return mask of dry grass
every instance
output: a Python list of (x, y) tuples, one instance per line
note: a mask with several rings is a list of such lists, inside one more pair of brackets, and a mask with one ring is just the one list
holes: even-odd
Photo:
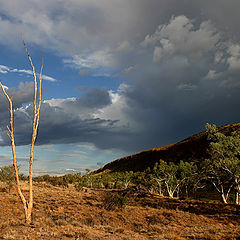
[[(189, 201), (173, 200), (147, 195), (143, 193), (140, 194), (133, 191), (116, 193), (112, 191), (98, 190), (90, 190), (86, 192), (76, 192), (72, 186), (68, 189), (64, 189), (57, 187), (52, 187), (38, 183), (34, 188), (34, 193), (35, 199), (33, 213), (33, 224), (29, 226), (24, 225), (24, 219), (23, 206), (14, 190), (10, 193), (0, 192), (0, 239), (82, 239), (86, 240), (109, 239), (139, 239), (174, 239), (178, 240), (189, 239), (240, 239), (240, 222), (239, 218), (240, 210), (240, 206), (230, 205), (225, 205), (218, 203), (206, 203), (198, 201)], [(106, 198), (111, 198), (111, 194), (124, 194), (128, 199), (127, 206), (123, 209), (117, 205), (109, 210), (106, 209)]]

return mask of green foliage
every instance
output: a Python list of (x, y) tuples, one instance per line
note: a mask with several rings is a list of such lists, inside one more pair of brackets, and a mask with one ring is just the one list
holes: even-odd
[(44, 182), (49, 183), (54, 186), (59, 186), (65, 188), (67, 188), (69, 184), (76, 183), (81, 176), (80, 174), (66, 174), (68, 175), (60, 176), (56, 176), (44, 175), (36, 177), (33, 180), (36, 182)]
[(215, 125), (206, 124), (206, 128), (208, 133), (208, 140), (210, 141), (209, 148), (209, 158), (204, 161), (203, 167), (209, 180), (211, 181), (221, 195), (222, 196), (222, 200), (226, 203), (228, 200), (229, 195), (233, 186), (235, 186), (236, 196), (236, 203), (239, 203), (240, 189), (240, 137), (238, 133), (234, 132), (228, 135), (224, 135), (223, 133), (219, 132)]
[(137, 172), (133, 175), (132, 182), (136, 185), (138, 189), (141, 188), (145, 189), (146, 190), (150, 193), (157, 192), (157, 183), (154, 179), (154, 177), (150, 168), (149, 167), (146, 171), (142, 172)]
[(0, 179), (4, 181), (5, 180), (14, 180), (15, 173), (14, 168), (11, 164), (10, 166), (5, 166), (0, 168)]
[(102, 184), (105, 189), (109, 189), (112, 188), (112, 179), (113, 179), (111, 175), (110, 174), (106, 174), (104, 173), (100, 175), (101, 181)]
[(104, 174), (98, 175), (87, 174), (82, 176), (77, 180), (77, 181), (74, 186), (75, 186), (76, 190), (80, 191), (81, 190), (85, 187), (86, 188), (101, 188), (108, 187), (109, 185), (110, 177)]
[(11, 165), (9, 166), (5, 166), (0, 168), (0, 181), (5, 182), (7, 184), (9, 192), (11, 190), (14, 185), (15, 175), (14, 167)]
[(127, 196), (126, 196), (119, 194), (118, 194), (116, 199), (115, 200), (116, 205), (121, 209), (124, 209), (126, 207), (128, 200), (127, 201)]
[(104, 208), (107, 210), (115, 210), (116, 208), (121, 209), (125, 209), (127, 205), (128, 199), (126, 194), (122, 192), (107, 192), (104, 196), (104, 201), (103, 199), (104, 204)]
[(154, 169), (153, 167), (153, 172), (156, 177), (156, 178), (158, 181), (162, 181), (164, 182), (167, 189), (168, 195), (172, 198), (179, 185), (177, 176), (178, 166), (172, 162), (170, 162), (168, 163), (162, 160), (160, 160), (160, 162), (155, 164)]
[(181, 179), (181, 185), (182, 195), (186, 195), (184, 196), (187, 197), (188, 197), (189, 192), (192, 192), (196, 190), (197, 188), (202, 186), (202, 176), (201, 171), (194, 162), (185, 162), (181, 160), (178, 167), (178, 178)]
[(111, 174), (112, 178), (113, 182), (114, 180), (114, 186), (112, 187), (120, 189), (124, 188), (126, 189), (128, 187), (132, 180), (134, 176), (134, 175), (133, 171), (126, 171), (124, 172), (116, 172)]
[(84, 187), (89, 188), (95, 188), (100, 189), (98, 188), (113, 189), (111, 188), (120, 189), (126, 189), (131, 183), (134, 177), (134, 173), (132, 171), (128, 172), (127, 171), (125, 172), (103, 173), (102, 174), (94, 175), (90, 173), (82, 176), (76, 181), (74, 186), (78, 191), (84, 188)]
[(79, 191), (83, 189), (85, 187), (90, 187), (89, 183), (91, 182), (89, 181), (91, 177), (86, 175), (82, 176), (81, 175), (81, 179), (80, 177), (77, 182), (76, 182), (74, 186), (77, 191)]
[(192, 184), (194, 172), (196, 168), (196, 166), (192, 163), (182, 161), (178, 164), (171, 162), (168, 163), (162, 160), (161, 160), (157, 163), (156, 163), (154, 167), (152, 172), (153, 174), (153, 179), (155, 179), (158, 184), (158, 186), (160, 194), (164, 194), (164, 189), (162, 189), (162, 183), (164, 183), (165, 187), (165, 193), (166, 191), (169, 197), (173, 197), (176, 194), (178, 198), (179, 196), (180, 191), (183, 186), (187, 187), (191, 184)]

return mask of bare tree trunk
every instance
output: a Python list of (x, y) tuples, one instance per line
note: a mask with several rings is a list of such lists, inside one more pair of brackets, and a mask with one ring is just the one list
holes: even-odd
[(221, 195), (221, 196), (223, 203), (227, 204), (228, 202), (229, 195), (232, 187), (233, 185), (233, 184), (229, 187), (227, 192), (225, 192), (224, 187), (224, 186), (220, 180), (218, 178), (218, 182), (219, 188), (217, 185), (213, 180), (212, 182), (213, 184), (216, 189)]
[(227, 200), (224, 193), (221, 194), (221, 195), (223, 202), (223, 203), (227, 204)]
[(19, 196), (22, 202), (24, 207), (26, 225), (31, 223), (31, 218), (33, 203), (33, 185), (32, 180), (33, 158), (33, 154), (34, 146), (37, 134), (37, 131), (39, 123), (39, 119), (41, 103), (41, 91), (42, 75), (43, 63), (42, 65), (39, 80), (40, 78), (39, 87), (39, 95), (38, 104), (37, 101), (37, 96), (38, 90), (37, 83), (37, 79), (34, 64), (33, 66), (32, 60), (28, 51), (25, 43), (23, 39), (23, 43), (30, 62), (33, 71), (34, 81), (34, 100), (33, 104), (34, 108), (33, 129), (32, 134), (32, 141), (30, 150), (29, 171), (29, 200), (27, 201), (22, 192), (20, 186), (20, 182), (19, 180), (17, 164), (15, 146), (14, 134), (13, 117), (13, 105), (12, 100), (6, 92), (1, 82), (0, 81), (0, 86), (9, 103), (10, 119), (10, 126), (11, 127), (7, 126), (8, 131), (8, 135), (11, 141), (13, 158), (13, 163), (14, 167), (17, 190)]
[(237, 191), (236, 194), (235, 199), (236, 197), (235, 202), (237, 204), (239, 204), (239, 193)]
[(236, 188), (235, 186), (236, 190), (235, 203), (239, 205), (240, 203), (240, 178), (238, 177), (236, 177), (235, 180)]
[(157, 182), (158, 186), (158, 191), (159, 195), (163, 196), (162, 189), (162, 183), (160, 183), (164, 180), (163, 179), (159, 180), (161, 179), (155, 178), (153, 179)]
[(165, 181), (165, 182), (167, 189), (168, 194), (170, 198), (173, 198), (174, 196), (174, 192), (169, 185), (168, 182)]
[(41, 102), (41, 93), (42, 75), (43, 63), (42, 63), (39, 80), (39, 95), (38, 104), (37, 101), (37, 97), (38, 89), (37, 82), (37, 78), (34, 65), (33, 64), (31, 57), (28, 51), (25, 43), (23, 39), (23, 43), (30, 63), (33, 71), (34, 83), (34, 100), (33, 104), (34, 110), (33, 127), (32, 134), (32, 139), (30, 151), (29, 168), (29, 200), (27, 212), (26, 217), (26, 223), (29, 224), (31, 223), (31, 216), (33, 204), (33, 184), (32, 180), (33, 158), (33, 154), (34, 146), (37, 134), (37, 128), (38, 130), (40, 112)]
[(232, 187), (234, 185), (232, 184), (229, 188), (226, 194), (224, 191), (224, 188), (222, 184), (221, 187), (221, 195), (223, 202), (227, 204), (228, 202), (229, 195)]

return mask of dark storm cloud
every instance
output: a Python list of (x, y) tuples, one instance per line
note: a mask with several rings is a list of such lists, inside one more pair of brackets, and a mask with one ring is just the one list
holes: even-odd
[(239, 30), (239, 20), (240, 18), (238, 9), (240, 8), (240, 2), (237, 0), (231, 0), (227, 1), (223, 0), (214, 0), (210, 1), (204, 0), (203, 1), (199, 1), (199, 5), (201, 8), (201, 15), (207, 18), (212, 20), (220, 30), (225, 32), (230, 37), (235, 39), (240, 37)]
[[(122, 142), (122, 136), (129, 134), (129, 130), (118, 129), (115, 125), (116, 121), (100, 119), (99, 118), (83, 119), (77, 114), (72, 113), (72, 114), (65, 112), (64, 108), (50, 106), (48, 103), (43, 103), (41, 110), (41, 118), (39, 128), (38, 136), (36, 141), (38, 145), (45, 144), (58, 144), (70, 143), (87, 142), (94, 143), (97, 147), (102, 148), (114, 147)], [(25, 110), (17, 111), (15, 113), (15, 136), (17, 145), (28, 145), (31, 141), (31, 128), (32, 122), (29, 116), (32, 112), (31, 106)], [(2, 145), (6, 145), (10, 143), (7, 137), (2, 136), (4, 141), (5, 142), (0, 143)]]
[(95, 108), (101, 108), (111, 103), (111, 100), (108, 91), (105, 89), (91, 88), (90, 90), (86, 92), (84, 96), (76, 101), (76, 105), (79, 105), (80, 107)]
[(238, 29), (239, 15), (238, 11), (240, 4), (238, 0), (213, 0), (209, 1), (205, 0), (198, 1), (186, 0), (178, 1), (180, 0), (120, 0), (112, 1), (106, 0), (98, 1), (86, 0), (80, 1), (76, 0), (60, 1), (56, 0), (45, 2), (44, 1), (34, 2), (34, 9), (30, 0), (16, 1), (18, 0), (8, 1), (0, 0), (1, 5), (0, 16), (1, 35), (0, 42), (3, 44), (11, 44), (13, 47), (13, 41), (19, 41), (16, 35), (20, 32), (24, 32), (28, 41), (43, 45), (48, 48), (52, 48), (67, 55), (71, 53), (72, 55), (76, 54), (85, 53), (90, 50), (96, 51), (107, 48), (114, 50), (125, 41), (129, 41), (129, 43), (134, 45), (143, 38), (146, 34), (154, 31), (159, 24), (164, 24), (173, 16), (185, 15), (189, 18), (199, 22), (206, 20), (212, 20), (218, 27), (226, 32), (230, 32), (234, 35), (238, 34)]
[[(26, 34), (29, 41), (56, 50), (68, 58), (66, 62), (79, 68), (79, 75), (99, 73), (95, 71), (112, 68), (116, 76), (124, 75), (128, 80), (124, 79), (126, 87), (119, 89), (115, 101), (111, 101), (109, 94), (105, 89), (92, 89), (79, 99), (52, 100), (43, 104), (39, 129), (38, 144), (51, 143), (91, 142), (101, 148), (121, 148), (132, 151), (136, 151), (176, 141), (203, 130), (206, 122), (211, 122), (220, 125), (239, 121), (240, 56), (239, 13), (240, 4), (239, 0), (204, 0), (200, 1), (184, 0), (125, 0), (79, 1), (75, 0), (46, 2), (40, 1), (35, 3), (35, 8), (28, 11), (31, 6), (27, 0), (13, 2), (0, 0), (2, 13), (14, 17), (15, 21), (0, 18), (0, 40), (2, 44), (7, 44), (6, 35), (10, 39), (15, 39), (12, 34), (20, 29)], [(26, 145), (30, 140), (30, 117), (31, 107), (16, 111), (16, 125), (17, 143)], [(21, 100), (22, 94), (12, 93), (18, 96), (15, 106), (19, 106), (30, 97), (30, 92)], [(0, 101), (0, 110), (6, 111), (6, 104)], [(0, 122), (7, 118), (1, 113)], [(101, 112), (101, 118), (96, 116)], [(7, 140), (3, 136), (5, 145)]]
[[(12, 88), (7, 89), (6, 91), (10, 98), (11, 96), (13, 100), (13, 106), (15, 109), (21, 107), (22, 105), (23, 104), (32, 101), (33, 97), (33, 83), (31, 82), (21, 82), (19, 85), (18, 89)], [(9, 104), (1, 89), (0, 90), (0, 112), (2, 113), (8, 111), (9, 107)]]
[(169, 22), (163, 25), (159, 25), (153, 33), (146, 36), (141, 45), (145, 54), (145, 65), (138, 68), (138, 74), (134, 76), (132, 83), (125, 89), (123, 93), (130, 107), (127, 112), (128, 116), (139, 124), (139, 134), (144, 137), (144, 141), (139, 141), (139, 148), (147, 148), (177, 141), (194, 133), (204, 130), (204, 126), (206, 122), (214, 123), (221, 125), (235, 122), (239, 122), (240, 114), (235, 110), (239, 107), (240, 97), (239, 93), (240, 87), (240, 45), (234, 42), (230, 39), (226, 39), (210, 20), (197, 23), (182, 15), (183, 16), (172, 17)]
[[(104, 88), (100, 89), (96, 88), (89, 88), (91, 89), (85, 88), (87, 89), (82, 89), (83, 93), (84, 93), (82, 97), (78, 98), (68, 99), (62, 99), (60, 102), (60, 107), (65, 109), (63, 110), (69, 113), (69, 114), (73, 113), (74, 114), (79, 114), (81, 115), (82, 113), (86, 115), (87, 112), (92, 113), (93, 111), (97, 111), (97, 109), (102, 108), (112, 103), (109, 94), (109, 92)], [(58, 104), (58, 100), (53, 100), (51, 101), (52, 105), (57, 106)]]
[[(126, 128), (118, 128), (114, 125), (119, 121), (115, 120), (110, 120), (95, 118), (91, 115), (99, 108), (104, 107), (112, 103), (111, 102), (108, 92), (104, 89), (99, 89), (93, 88), (88, 91), (80, 99), (66, 99), (56, 103), (56, 100), (51, 100), (42, 104), (40, 115), (40, 120), (38, 136), (36, 142), (37, 145), (48, 144), (63, 144), (83, 142), (87, 142), (92, 143), (96, 146), (103, 149), (110, 148), (120, 145), (127, 147), (125, 140), (127, 136), (131, 135), (130, 130)], [(17, 145), (25, 145), (30, 144), (31, 140), (32, 122), (32, 111), (33, 113), (32, 104), (27, 107), (15, 110), (15, 140)], [(1, 122), (2, 130), (0, 133), (2, 140), (0, 143), (2, 146), (11, 144), (8, 138), (2, 123)]]
[[(33, 98), (33, 83), (31, 82), (25, 82), (24, 84), (22, 81), (17, 89), (13, 88), (10, 88), (6, 89), (7, 94), (12, 98), (13, 102), (13, 108), (15, 109), (20, 108), (25, 104), (29, 103)], [(9, 103), (4, 95), (2, 91), (2, 89), (0, 89), (0, 135), (2, 139), (3, 137), (4, 142), (0, 143), (1, 144), (5, 145), (5, 143), (9, 143), (9, 139), (5, 132), (7, 124), (8, 126), (9, 124), (9, 120), (10, 116), (9, 109)], [(24, 120), (22, 126), (24, 127), (25, 125)]]

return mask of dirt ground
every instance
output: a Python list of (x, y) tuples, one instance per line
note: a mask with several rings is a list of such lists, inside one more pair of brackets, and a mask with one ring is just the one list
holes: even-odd
[(174, 239), (178, 240), (189, 239), (240, 239), (240, 206), (232, 205), (225, 205), (221, 203), (171, 199), (154, 196), (139, 192), (133, 189), (126, 191), (92, 190), (88, 189), (78, 192), (71, 186), (68, 188), (53, 187), (44, 183), (37, 183), (34, 187), (34, 198), (33, 221), (30, 226), (26, 226), (24, 222), (23, 206), (19, 198), (14, 190), (9, 193), (2, 191), (0, 193), (0, 239), (15, 239), (22, 240), (27, 239), (31, 240), (40, 239), (82, 239), (87, 240), (114, 239), (121, 239), (125, 240), (134, 239), (138, 240), (149, 239), (155, 240), (162, 239)]

